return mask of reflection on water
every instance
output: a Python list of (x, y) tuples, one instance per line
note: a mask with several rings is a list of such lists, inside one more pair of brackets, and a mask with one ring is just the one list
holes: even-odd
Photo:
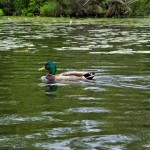
[[(149, 19), (117, 20), (99, 20), (88, 23), (83, 20), (77, 20), (72, 23), (65, 21), (47, 20), (41, 19), (34, 20), (26, 18), (27, 19), (9, 20), (5, 19), (0, 21), (0, 117), (0, 149), (15, 149), (19, 148), (30, 149), (63, 149), (67, 150), (76, 149), (116, 149), (120, 150), (127, 149), (150, 149), (149, 136), (149, 115), (149, 101), (150, 103), (149, 94), (150, 86), (149, 66), (150, 40)], [(95, 80), (92, 81), (62, 82), (50, 84), (46, 84), (41, 81), (41, 77), (47, 74), (47, 72), (38, 72), (37, 69), (48, 61), (57, 62), (58, 72), (77, 70), (96, 72)]]
[(45, 90), (47, 96), (51, 97), (52, 96), (56, 96), (57, 86), (58, 85), (49, 85), (45, 86), (48, 88)]

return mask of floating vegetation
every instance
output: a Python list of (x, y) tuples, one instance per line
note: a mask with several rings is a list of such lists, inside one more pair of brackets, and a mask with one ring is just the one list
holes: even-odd
[[(115, 20), (112, 23), (107, 20), (100, 20), (95, 23), (97, 25), (93, 24), (88, 25), (84, 20), (75, 21), (71, 23), (62, 22), (58, 22), (53, 20), (53, 22), (49, 22), (45, 19), (42, 25), (38, 19), (33, 22), (28, 18), (24, 20), (24, 23), (21, 22), (17, 23), (10, 19), (9, 22), (3, 23), (0, 27), (0, 51), (8, 51), (12, 49), (16, 49), (26, 47), (31, 47), (33, 46), (38, 47), (34, 41), (41, 41), (46, 40), (50, 42), (45, 45), (42, 44), (41, 47), (42, 48), (50, 47), (51, 43), (53, 44), (54, 39), (60, 38), (59, 44), (55, 44), (55, 46), (53, 46), (53, 50), (64, 51), (68, 50), (75, 51), (90, 51), (89, 53), (107, 54), (107, 52), (111, 54), (119, 53), (123, 54), (124, 50), (118, 49), (118, 45), (123, 45), (124, 49), (127, 49), (124, 54), (128, 53), (132, 54), (137, 53), (147, 53), (149, 52), (141, 52), (142, 50), (138, 52), (134, 48), (132, 52), (128, 50), (132, 48), (138, 46), (145, 44), (149, 48), (150, 36), (149, 32), (144, 31), (140, 31), (143, 26), (148, 30), (148, 26), (146, 24), (142, 26), (140, 24), (140, 28), (135, 28), (131, 30), (124, 30), (125, 24), (121, 24)], [(127, 26), (139, 25), (137, 24), (131, 24)], [(122, 28), (118, 28), (119, 25)], [(106, 51), (102, 49), (106, 49)], [(113, 28), (110, 27), (113, 26)], [(96, 53), (95, 51), (96, 48)]]

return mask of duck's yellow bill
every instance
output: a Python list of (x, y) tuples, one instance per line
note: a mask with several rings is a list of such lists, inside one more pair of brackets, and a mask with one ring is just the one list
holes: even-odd
[(41, 68), (37, 70), (40, 71), (45, 70), (45, 66), (44, 66)]

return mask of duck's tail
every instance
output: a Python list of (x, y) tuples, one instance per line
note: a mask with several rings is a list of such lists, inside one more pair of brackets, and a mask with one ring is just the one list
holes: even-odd
[(84, 77), (89, 80), (92, 80), (95, 75), (95, 73), (93, 72), (88, 73), (84, 74)]

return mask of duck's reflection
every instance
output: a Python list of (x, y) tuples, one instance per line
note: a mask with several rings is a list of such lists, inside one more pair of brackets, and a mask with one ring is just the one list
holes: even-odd
[(57, 86), (53, 84), (50, 84), (46, 86), (45, 95), (51, 97), (56, 97)]

